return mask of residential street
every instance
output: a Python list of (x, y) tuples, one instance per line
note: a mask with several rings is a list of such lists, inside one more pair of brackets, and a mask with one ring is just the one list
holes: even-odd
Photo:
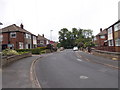
[[(118, 74), (117, 65), (118, 65), (117, 61), (114, 61), (107, 59), (102, 58), (97, 56), (93, 56), (93, 55), (78, 51), (75, 52), (69, 49), (70, 50), (65, 50), (61, 52), (52, 54), (52, 55), (39, 59), (35, 65), (35, 69), (36, 75), (40, 84), (42, 88), (118, 88)], [(103, 63), (105, 64), (102, 64)]]

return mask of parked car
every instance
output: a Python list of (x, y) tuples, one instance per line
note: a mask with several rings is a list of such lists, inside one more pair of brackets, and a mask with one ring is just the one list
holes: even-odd
[(74, 51), (78, 51), (78, 47), (74, 47), (73, 50)]
[(64, 47), (60, 47), (60, 51), (63, 51), (64, 49)]

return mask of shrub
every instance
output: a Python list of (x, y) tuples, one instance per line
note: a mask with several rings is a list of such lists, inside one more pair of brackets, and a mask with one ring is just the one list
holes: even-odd
[(33, 54), (41, 54), (41, 50), (43, 54), (44, 51), (42, 51), (46, 49), (46, 47), (36, 47), (38, 48), (30, 49), (20, 49), (16, 50), (20, 53), (25, 52), (31, 52)]
[(8, 56), (15, 55), (19, 55), (17, 51), (10, 49), (6, 49), (2, 51), (3, 56)]
[(31, 52), (31, 49), (18, 49), (15, 51), (20, 52)]
[(42, 54), (46, 53), (46, 50), (42, 50), (41, 53)]
[(40, 54), (41, 50), (42, 49), (36, 48), (35, 49), (31, 49), (32, 54)]
[(26, 53), (30, 53), (28, 52), (24, 52), (26, 51), (22, 52), (18, 52), (20, 56), (21, 55)]

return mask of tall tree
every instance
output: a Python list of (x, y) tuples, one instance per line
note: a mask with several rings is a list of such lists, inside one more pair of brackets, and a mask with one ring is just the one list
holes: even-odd
[(92, 33), (93, 31), (89, 29), (82, 29), (72, 28), (72, 31), (70, 31), (66, 28), (64, 28), (60, 30), (59, 33), (59, 41), (61, 46), (65, 48), (71, 48), (77, 45), (77, 46), (81, 47), (85, 47), (91, 45), (92, 37)]

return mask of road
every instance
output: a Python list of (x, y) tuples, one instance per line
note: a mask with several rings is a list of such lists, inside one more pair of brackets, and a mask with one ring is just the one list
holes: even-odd
[[(117, 61), (107, 60), (106, 58), (106, 60), (100, 57), (95, 56), (90, 54), (87, 54), (83, 52), (77, 51), (79, 52), (75, 52), (69, 49), (70, 50), (65, 50), (61, 52), (53, 53), (53, 54), (43, 58), (39, 59), (35, 65), (35, 72), (39, 82), (42, 88), (118, 88), (118, 69), (114, 68), (113, 66), (117, 67)], [(101, 62), (101, 63), (97, 63), (94, 61), (98, 61)], [(103, 64), (102, 63), (106, 63), (105, 65)]]

